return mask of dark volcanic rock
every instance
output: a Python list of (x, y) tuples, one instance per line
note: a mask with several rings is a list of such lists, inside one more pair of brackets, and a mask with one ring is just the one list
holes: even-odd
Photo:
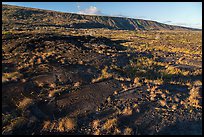
[(83, 87), (79, 90), (68, 94), (63, 95), (58, 98), (56, 98), (56, 104), (58, 109), (62, 110), (63, 114), (68, 114), (71, 116), (75, 116), (80, 114), (84, 114), (87, 112), (94, 112), (97, 106), (99, 106), (102, 101), (109, 96), (115, 91), (120, 89), (120, 87), (119, 83), (113, 80), (109, 80), (109, 81), (97, 83), (89, 85)]

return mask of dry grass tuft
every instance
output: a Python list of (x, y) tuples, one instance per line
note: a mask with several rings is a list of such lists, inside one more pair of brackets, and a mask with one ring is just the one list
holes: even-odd
[(115, 127), (113, 134), (113, 135), (117, 135), (121, 134), (121, 133), (120, 129), (116, 128)]
[(163, 107), (167, 105), (165, 100), (161, 100), (159, 101), (161, 106)]
[(2, 83), (12, 80), (16, 80), (21, 77), (22, 77), (22, 74), (18, 72), (13, 72), (9, 73), (3, 73), (2, 76)]
[(173, 106), (172, 104), (172, 109), (173, 111), (177, 109), (177, 105), (175, 103)]
[(27, 98), (25, 98), (19, 103), (18, 108), (19, 108), (23, 110), (27, 108), (31, 105), (33, 104), (33, 99)]
[(37, 64), (41, 64), (42, 62), (41, 58), (38, 58), (37, 60)]
[(97, 129), (100, 123), (100, 121), (98, 120), (94, 120), (92, 123), (92, 127), (95, 129)]
[(100, 135), (100, 130), (98, 128), (97, 130), (93, 132), (93, 135)]
[(64, 91), (61, 89), (52, 89), (54, 90), (50, 90), (48, 96), (49, 97), (51, 98), (57, 95), (58, 93), (60, 96), (61, 91), (62, 92)]
[(62, 118), (58, 123), (58, 131), (62, 132), (67, 131), (71, 131), (75, 129), (77, 125), (76, 120), (72, 118), (70, 118), (64, 117), (66, 118)]
[(191, 106), (198, 108), (202, 108), (201, 103), (201, 98), (202, 100), (201, 93), (202, 92), (199, 87), (193, 87), (190, 91), (190, 95), (188, 99), (188, 104)]
[(134, 85), (135, 84), (139, 83), (140, 78), (139, 77), (135, 77), (134, 81)]
[(122, 112), (122, 114), (127, 116), (132, 115), (132, 109), (130, 107), (126, 107)]
[(55, 88), (56, 86), (56, 84), (54, 83), (50, 83), (49, 86), (51, 88)]
[(51, 125), (51, 121), (45, 121), (44, 120), (43, 125), (42, 131), (43, 129), (45, 131), (49, 129)]
[(101, 75), (101, 76), (97, 78), (92, 80), (92, 83), (98, 82), (105, 79), (111, 78), (113, 75), (112, 74), (107, 72), (108, 68), (108, 66), (105, 66), (103, 70), (102, 68)]
[(76, 82), (74, 85), (74, 87), (79, 87), (81, 83), (80, 82)]
[(43, 129), (41, 130), (46, 131), (50, 131), (54, 130), (60, 132), (66, 132), (75, 130), (77, 125), (76, 120), (72, 118), (71, 118), (66, 117), (62, 118), (56, 121), (50, 122), (52, 121), (44, 121), (43, 125)]
[(140, 78), (139, 77), (135, 77), (134, 81), (134, 85), (138, 86), (138, 87), (143, 85), (140, 83)]
[(104, 123), (103, 128), (103, 129), (108, 130), (112, 128), (117, 125), (117, 119), (115, 118), (111, 119), (109, 119)]
[(203, 81), (197, 80), (192, 84), (195, 86), (202, 86), (202, 82)]
[(66, 118), (65, 123), (65, 128), (69, 130), (74, 130), (76, 128), (77, 124), (75, 120), (76, 119), (70, 118)]
[(132, 135), (132, 131), (133, 132), (132, 128), (127, 127), (126, 129), (125, 127), (124, 134), (125, 135)]

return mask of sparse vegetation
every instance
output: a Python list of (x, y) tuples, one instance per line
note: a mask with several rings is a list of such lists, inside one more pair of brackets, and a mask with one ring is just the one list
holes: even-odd
[(111, 119), (109, 119), (104, 123), (103, 128), (104, 129), (108, 131), (109, 130), (115, 126), (117, 125), (117, 119), (115, 118)]
[(67, 117), (63, 117), (65, 118), (61, 118), (57, 120), (50, 122), (52, 121), (44, 121), (43, 126), (43, 131), (48, 131), (52, 132), (50, 131), (66, 132), (70, 132), (76, 129), (77, 126), (76, 119)]
[(97, 78), (92, 80), (93, 83), (101, 81), (105, 79), (111, 78), (113, 75), (111, 73), (107, 72), (108, 68), (109, 67), (105, 66), (104, 69), (101, 70), (101, 74), (100, 77)]
[[(124, 26), (128, 28), (127, 22), (118, 21), (110, 19), (105, 23), (105, 27), (99, 29), (94, 23), (90, 25), (94, 28), (87, 28), (84, 26), (92, 20), (104, 24), (108, 17), (88, 16), (83, 16), (24, 8), (3, 5), (2, 24), (2, 128), (2, 134), (55, 134), (61, 134), (65, 135), (74, 134), (117, 135), (125, 135), (162, 134), (162, 130), (166, 130), (171, 124), (175, 127), (179, 126), (178, 121), (182, 121), (189, 122), (202, 120), (202, 32), (181, 29), (165, 30), (158, 26), (162, 30), (154, 30), (154, 27), (149, 27), (141, 20), (135, 20), (135, 22), (140, 28), (138, 31), (132, 30), (123, 30), (119, 28)], [(186, 129), (189, 131), (202, 133), (200, 124), (194, 129)], [(113, 27), (119, 23), (120, 27), (116, 29), (106, 28), (108, 26)], [(147, 29), (144, 31), (140, 31), (142, 26)], [(176, 132), (181, 128), (177, 128), (173, 130)], [(189, 124), (181, 124), (181, 126)]]
[(33, 100), (29, 98), (25, 98), (19, 103), (18, 107), (23, 110), (24, 110), (30, 106), (32, 103), (33, 105)]
[(9, 73), (3, 73), (2, 78), (2, 83), (13, 80), (15, 81), (16, 80), (22, 76), (22, 74), (18, 72), (13, 72)]

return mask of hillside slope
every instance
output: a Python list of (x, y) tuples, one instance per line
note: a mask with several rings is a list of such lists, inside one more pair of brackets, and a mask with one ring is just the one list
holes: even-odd
[(85, 15), (69, 13), (65, 13), (53, 11), (22, 7), (18, 6), (4, 5), (3, 3), (2, 8), (2, 22), (3, 30), (12, 29), (20, 29), (18, 28), (25, 29), (38, 29), (38, 27), (51, 27), (72, 28), (105, 28), (112, 29), (133, 30), (198, 30), (196, 29), (188, 28), (184, 27), (169, 25), (147, 20), (118, 17), (101, 16)]

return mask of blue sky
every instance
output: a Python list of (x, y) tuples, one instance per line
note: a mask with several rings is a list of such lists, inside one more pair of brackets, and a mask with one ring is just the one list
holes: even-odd
[(83, 14), (93, 14), (97, 15), (116, 16), (123, 16), (127, 17), (134, 18), (144, 19), (157, 21), (163, 23), (183, 26), (197, 28), (202, 28), (202, 2), (3, 2), (3, 4), (7, 4), (14, 5), (29, 7), (44, 9), (59, 11), (63, 12), (67, 12)]

